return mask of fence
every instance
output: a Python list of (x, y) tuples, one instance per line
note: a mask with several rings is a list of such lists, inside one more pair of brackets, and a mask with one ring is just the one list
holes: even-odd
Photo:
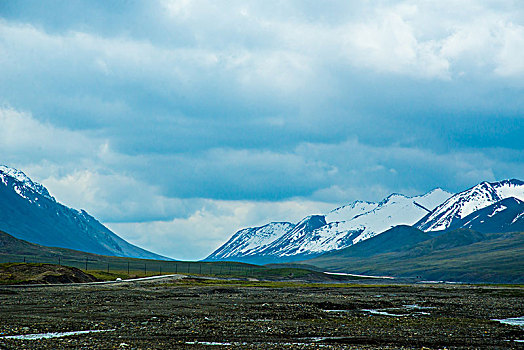
[(168, 274), (199, 274), (219, 276), (248, 276), (265, 267), (233, 262), (198, 262), (168, 261), (107, 257), (94, 258), (86, 257), (71, 258), (67, 257), (46, 257), (26, 255), (0, 254), (0, 263), (16, 263), (20, 262), (31, 263), (42, 263), (66, 266), (75, 267), (88, 272), (95, 271), (141, 277)]

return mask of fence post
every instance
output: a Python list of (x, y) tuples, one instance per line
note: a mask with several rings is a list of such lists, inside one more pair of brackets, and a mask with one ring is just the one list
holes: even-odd
[(175, 274), (178, 273), (177, 269), (178, 271), (177, 267), (177, 264), (175, 264)]
[(109, 273), (109, 262), (107, 265), (107, 273)]
[(85, 265), (85, 269), (87, 272), (88, 268), (88, 259), (86, 256)]
[(199, 267), (199, 274), (202, 274), (202, 265), (200, 262)]
[(60, 267), (61, 265), (61, 259), (59, 256), (58, 261)]
[(144, 276), (148, 275), (147, 274), (147, 266), (145, 262), (144, 264)]
[(127, 265), (127, 270), (129, 276), (130, 273), (130, 264), (128, 260)]
[(161, 264), (159, 268), (160, 272), (160, 275), (162, 275), (162, 269)]

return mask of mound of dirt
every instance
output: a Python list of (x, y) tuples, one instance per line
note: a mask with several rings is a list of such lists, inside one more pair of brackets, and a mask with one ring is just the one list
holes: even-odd
[(11, 263), (9, 264), (0, 264), (0, 284), (48, 284), (71, 283), (81, 283), (98, 281), (98, 279), (93, 276), (73, 267), (61, 266), (50, 264), (18, 263)]

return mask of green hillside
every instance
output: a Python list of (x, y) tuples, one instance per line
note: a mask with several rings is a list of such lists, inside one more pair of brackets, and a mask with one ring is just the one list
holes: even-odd
[(358, 278), (333, 276), (299, 266), (289, 267), (268, 267), (236, 262), (201, 262), (154, 260), (107, 256), (88, 253), (69, 249), (49, 247), (31, 243), (18, 239), (0, 230), (0, 263), (26, 263), (51, 264), (75, 267), (94, 275), (98, 278), (109, 280), (117, 278), (139, 277), (156, 275), (177, 273), (223, 277), (246, 278), (252, 278), (266, 280), (291, 280), (324, 281), (328, 282), (349, 280)]
[[(448, 232), (436, 237), (413, 243), (399, 248), (400, 243), (395, 244), (394, 237), (398, 230), (388, 231), (388, 236), (382, 237), (385, 233), (358, 244), (336, 252), (332, 252), (303, 262), (320, 267), (324, 270), (359, 274), (384, 275), (402, 277), (416, 277), (426, 280), (440, 280), (474, 282), (497, 282), (520, 283), (524, 282), (524, 233), (483, 234), (469, 230), (461, 229)], [(412, 237), (424, 238), (415, 232)], [(391, 242), (391, 246), (383, 243)]]

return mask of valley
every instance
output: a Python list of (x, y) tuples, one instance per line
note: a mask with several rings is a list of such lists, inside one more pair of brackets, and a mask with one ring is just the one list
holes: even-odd
[(511, 319), (524, 316), (524, 289), (520, 286), (488, 285), (396, 284), (386, 281), (352, 284), (334, 284), (209, 280), (194, 278), (185, 278), (176, 280), (157, 280), (145, 282), (115, 284), (39, 287), (0, 287), (0, 349), (109, 349), (164, 349), (168, 348), (189, 349), (217, 348), (224, 349), (394, 349), (447, 348), (462, 349), (481, 348), (485, 349), (518, 348), (524, 338), (524, 329), (518, 326), (499, 322), (494, 319)]

